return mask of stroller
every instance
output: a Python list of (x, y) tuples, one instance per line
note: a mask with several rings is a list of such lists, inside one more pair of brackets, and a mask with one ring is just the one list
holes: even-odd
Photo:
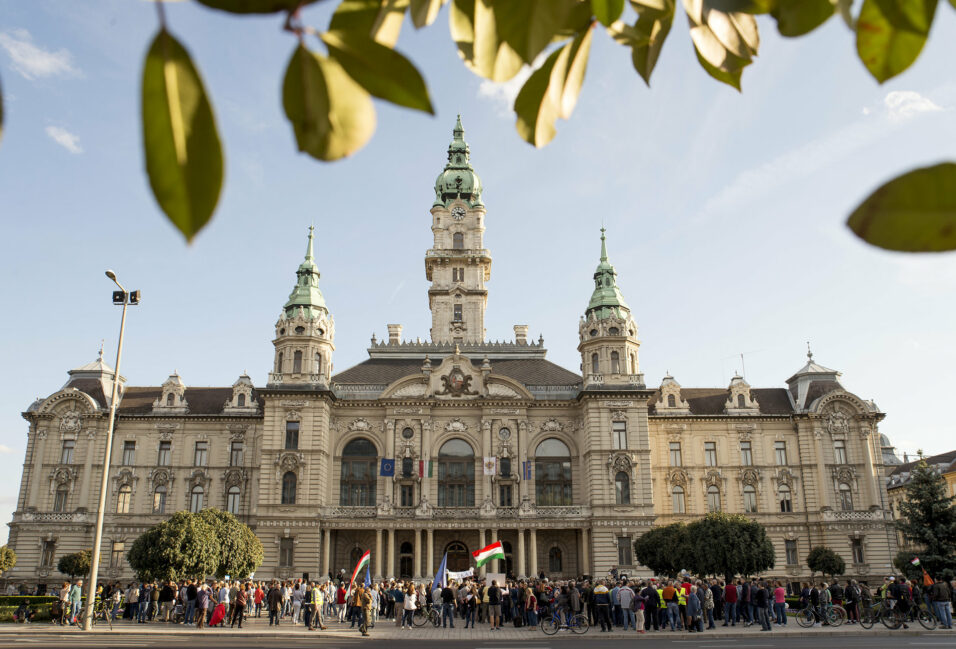
[(184, 619), (184, 607), (181, 601), (177, 601), (171, 616), (171, 622), (178, 624), (183, 623)]

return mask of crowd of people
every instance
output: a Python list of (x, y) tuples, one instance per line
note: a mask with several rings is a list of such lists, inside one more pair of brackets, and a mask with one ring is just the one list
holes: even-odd
[[(701, 633), (718, 626), (759, 625), (763, 632), (788, 625), (788, 588), (799, 595), (797, 607), (818, 610), (841, 604), (851, 625), (860, 622), (860, 613), (878, 599), (904, 610), (924, 602), (944, 629), (951, 629), (956, 583), (887, 577), (875, 592), (866, 584), (855, 581), (793, 585), (760, 579), (697, 579), (686, 576), (680, 579), (584, 579), (551, 581), (545, 577), (499, 582), (470, 578), (433, 587), (433, 583), (405, 579), (350, 585), (343, 572), (338, 578), (318, 581), (191, 580), (160, 582), (108, 583), (98, 588), (98, 596), (114, 620), (121, 617), (139, 624), (160, 623), (241, 628), (246, 617), (268, 617), (269, 626), (302, 625), (309, 630), (326, 629), (329, 623), (346, 624), (365, 635), (384, 619), (405, 630), (432, 620), (444, 627), (485, 625), (494, 631), (506, 624), (536, 630), (540, 619), (555, 616), (568, 625), (576, 614), (585, 616), (590, 626), (600, 627), (600, 631), (684, 631)], [(55, 589), (54, 623), (75, 624), (80, 610), (83, 582), (78, 580)], [(30, 619), (29, 608), (18, 617)], [(816, 624), (826, 624), (825, 615)]]

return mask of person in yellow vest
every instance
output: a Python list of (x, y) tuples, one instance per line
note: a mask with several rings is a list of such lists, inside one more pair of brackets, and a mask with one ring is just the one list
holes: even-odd
[(686, 629), (689, 628), (687, 616), (687, 592), (682, 585), (676, 585), (678, 598), (679, 624), (682, 629)]
[(661, 629), (667, 624), (667, 604), (664, 598), (664, 589), (660, 582), (656, 588), (659, 598), (659, 608), (657, 612)]
[(317, 583), (313, 583), (312, 592), (312, 599), (313, 613), (310, 622), (309, 630), (314, 630), (317, 626), (323, 630), (327, 629), (323, 622), (323, 612), (325, 596), (323, 590)]

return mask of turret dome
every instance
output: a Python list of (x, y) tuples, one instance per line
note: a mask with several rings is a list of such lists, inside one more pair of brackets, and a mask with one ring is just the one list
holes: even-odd
[(435, 185), (435, 192), (436, 196), (434, 206), (447, 206), (452, 200), (459, 199), (467, 201), (472, 207), (483, 205), (481, 201), (481, 194), (482, 188), (480, 179), (470, 163), (470, 150), (464, 139), (464, 132), (459, 114), (453, 134), (453, 139), (448, 149), (448, 160), (443, 171), (438, 175)]

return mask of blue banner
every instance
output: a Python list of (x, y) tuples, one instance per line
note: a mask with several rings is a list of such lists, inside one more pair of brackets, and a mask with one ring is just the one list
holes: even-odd
[(447, 552), (446, 551), (436, 574), (432, 586), (432, 590), (439, 588), (445, 588), (446, 583)]
[(381, 460), (380, 475), (384, 477), (393, 477), (395, 469), (395, 463), (394, 459), (382, 458)]

